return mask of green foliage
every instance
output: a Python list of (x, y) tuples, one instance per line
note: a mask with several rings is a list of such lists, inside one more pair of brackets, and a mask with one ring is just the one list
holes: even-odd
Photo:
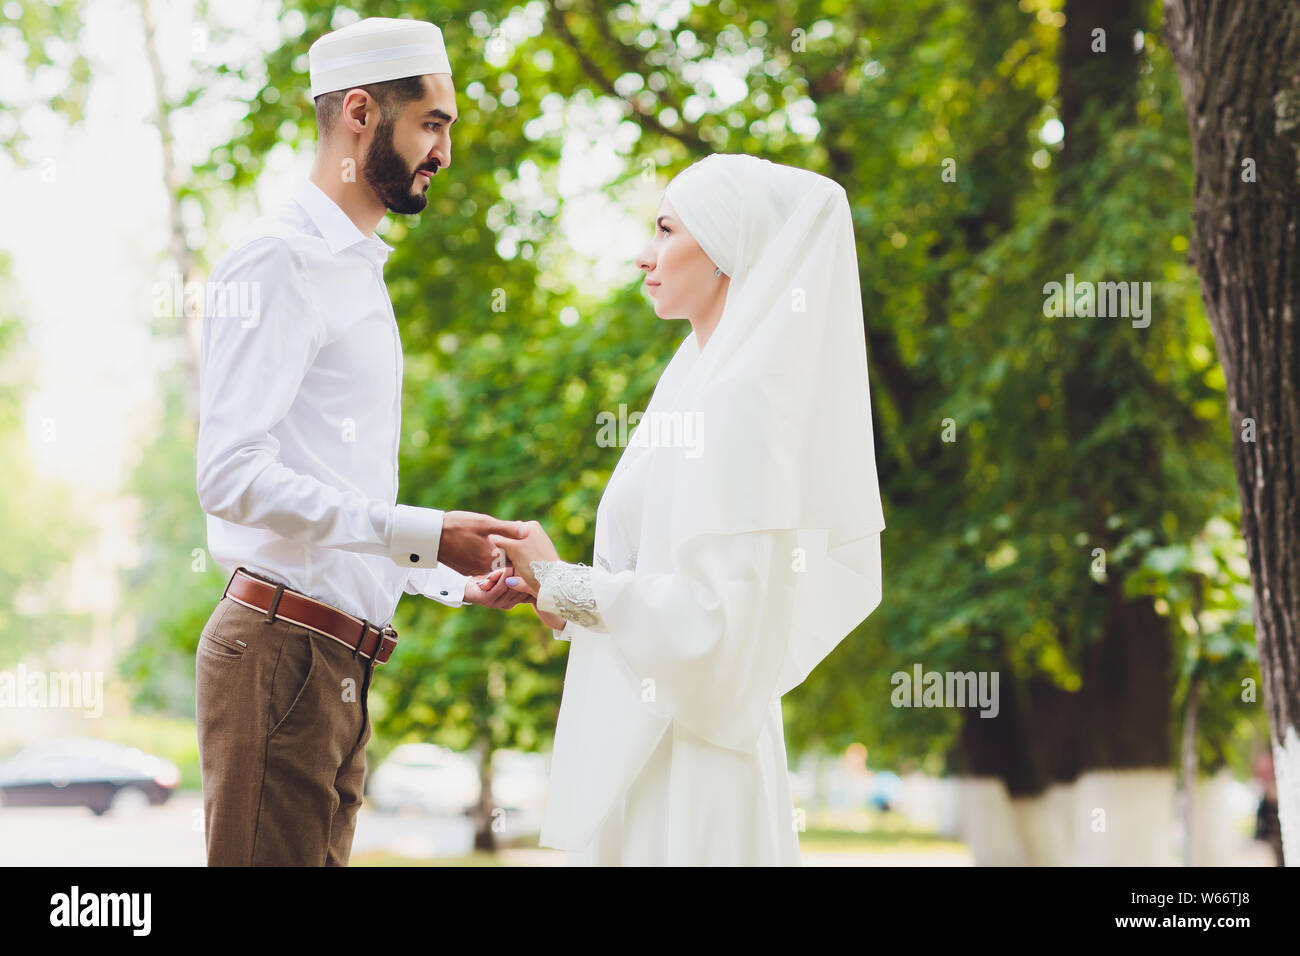
[(1216, 515), (1187, 543), (1150, 548), (1150, 534), (1144, 528), (1135, 533), (1134, 551), (1146, 551), (1141, 566), (1124, 581), (1129, 593), (1156, 596), (1155, 609), (1175, 622), (1181, 636), (1177, 705), (1180, 712), (1186, 707), (1190, 686), (1196, 680), (1202, 696), (1198, 710), (1197, 745), (1199, 766), (1211, 772), (1228, 763), (1241, 777), (1250, 774), (1250, 750), (1270, 733), (1262, 706), (1263, 695), (1252, 616), (1252, 594), (1245, 543), (1237, 526)]
[[(1039, 138), (1058, 105), (1059, 2), (813, 2), (692, 5), (675, 26), (628, 2), (611, 6), (572, 0), (485, 9), (463, 2), (417, 12), (442, 26), (455, 71), (459, 110), (451, 168), (432, 185), (421, 217), (389, 217), (387, 277), (406, 350), (401, 502), (542, 520), (567, 560), (589, 560), (595, 507), (620, 450), (595, 443), (597, 412), (641, 408), (686, 328), (657, 320), (631, 281), (608, 296), (568, 277), (557, 201), (532, 199), (525, 180), (554, 198), (571, 118), (613, 103), (623, 173), (589, 184), (617, 199), (638, 175), (666, 179), (708, 151), (747, 152), (825, 172), (846, 186), (854, 212), (871, 367), (877, 454), (886, 502), (885, 603), (784, 703), (790, 749), (865, 741), (874, 766), (923, 758), (939, 771), (958, 722), (952, 711), (899, 711), (889, 706), (890, 674), (920, 661), (929, 669), (999, 669), (1007, 679), (1044, 675), (1067, 689), (1078, 688), (1081, 650), (1098, 636), (1105, 593), (1090, 571), (1097, 547), (1134, 593), (1162, 602), (1190, 660), (1207, 662), (1226, 680), (1251, 671), (1248, 595), (1212, 575), (1200, 631), (1185, 628), (1185, 570), (1160, 570), (1169, 553), (1236, 519), (1221, 371), (1185, 252), (1191, 192), (1189, 147), (1169, 54), (1149, 32), (1133, 117), (1096, 116), (1104, 148), (1060, 177), (1058, 147)], [(398, 610), (402, 643), (393, 666), (377, 671), (375, 712), (385, 736), (439, 739), (454, 746), (543, 746), (555, 719), (565, 651), (524, 607), (505, 615), (409, 599)], [(211, 211), (216, 196), (251, 187), (277, 144), (311, 150), (315, 123), (305, 81), (308, 44), (336, 25), (334, 5), (292, 0), (305, 28), (265, 58), (265, 80), (217, 68), (245, 82), (250, 112), (195, 173), (188, 192)], [(1121, 319), (1046, 317), (1043, 286), (1069, 273), (1090, 281), (1151, 281), (1152, 322), (1142, 330)], [(180, 513), (159, 513), (150, 526), (169, 529), (154, 566), (180, 578), (201, 527)], [(1231, 750), (1241, 707), (1208, 696), (1203, 719), (1207, 761)], [(201, 601), (156, 627), (175, 634), (160, 646), (192, 649)], [(720, 62), (744, 80), (737, 94), (715, 76)], [(361, 2), (359, 16), (393, 15), (390, 5)]]
[[(21, 50), (22, 68), (41, 81), (40, 91), (33, 83), (0, 90), (0, 155), (21, 156), (30, 143), (22, 118), (25, 111), (39, 107), (46, 109), (70, 123), (78, 123), (83, 117), (90, 76), (89, 62), (80, 49), (79, 36), (84, 17), (81, 0), (7, 0), (0, 7), (0, 36), (9, 33), (17, 40), (16, 44), (6, 44), (6, 48)], [(51, 80), (60, 85), (49, 93)]]
[(0, 461), (4, 461), (0, 491), (0, 526), (3, 530), (4, 547), (0, 549), (0, 669), (11, 667), (28, 654), (62, 641), (82, 641), (87, 623), (85, 615), (67, 608), (61, 592), (69, 586), (67, 572), (78, 547), (85, 542), (79, 529), (85, 519), (67, 488), (40, 475), (32, 461), (21, 411), (22, 401), (32, 384), (23, 356), (27, 345), (21, 315), (22, 307), (12, 294), (10, 257), (0, 252)]
[(200, 634), (221, 595), (228, 576), (210, 557), (206, 549), (206, 518), (198, 504), (195, 477), (196, 426), (183, 403), (176, 381), (166, 391), (160, 427), (153, 439), (143, 447), (126, 489), (139, 503), (140, 561), (123, 574), (123, 611), (134, 619), (137, 639), (119, 663), (119, 674), (131, 689), (134, 712), (194, 716), (194, 663)]
[[(1221, 370), (1185, 251), (1189, 232), (1190, 158), (1181, 104), (1169, 55), (1148, 36), (1135, 121), (1118, 127), (1110, 114), (1101, 116), (1103, 150), (1073, 169), (1066, 206), (1051, 149), (1036, 139), (1039, 126), (1054, 114), (1054, 42), (1036, 22), (1004, 22), (1009, 34), (985, 31), (981, 38), (1020, 66), (963, 76), (964, 58), (951, 59), (952, 89), (985, 89), (970, 105), (957, 154), (981, 159), (958, 164), (958, 183), (940, 186), (933, 166), (905, 205), (871, 200), (872, 218), (908, 238), (863, 267), (869, 331), (879, 314), (897, 327), (873, 340), (873, 380), (887, 426), (881, 472), (888, 490), (885, 604), (800, 691), (817, 702), (805, 712), (835, 744), (864, 738), (875, 761), (902, 759), (947, 744), (959, 724), (951, 717), (897, 712), (886, 704), (887, 673), (919, 661), (937, 670), (1000, 670), (1005, 678), (1045, 675), (1066, 690), (1079, 689), (1081, 653), (1101, 635), (1106, 592), (1089, 574), (1097, 547), (1104, 551), (1109, 574), (1136, 575), (1150, 549), (1187, 544), (1211, 521), (1232, 521), (1236, 508)], [(1142, 329), (1121, 318), (1049, 318), (1044, 313), (1044, 285), (1071, 274), (1084, 281), (1151, 281), (1151, 325)], [(1224, 592), (1242, 626), (1224, 635), (1240, 661), (1253, 643), (1247, 589)], [(1223, 754), (1229, 729), (1211, 718), (1202, 724), (1206, 752)], [(915, 392), (889, 386), (893, 342), (900, 354)], [(902, 148), (881, 140), (863, 151), (903, 170)], [(942, 155), (933, 135), (915, 137), (907, 149)], [(1164, 597), (1172, 581), (1147, 581), (1152, 597)], [(905, 50), (897, 51), (901, 70), (912, 69)], [(955, 441), (943, 441), (946, 420), (955, 428)], [(1181, 617), (1173, 617), (1174, 634), (1184, 634)]]

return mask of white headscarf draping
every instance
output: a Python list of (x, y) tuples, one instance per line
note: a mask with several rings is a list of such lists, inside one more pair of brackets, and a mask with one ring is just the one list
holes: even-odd
[[(571, 650), (555, 744), (541, 845), (581, 849), (636, 775), (672, 720), (718, 748), (754, 753), (772, 702), (797, 684), (882, 601), (880, 533), (885, 528), (877, 478), (857, 259), (849, 207), (844, 189), (823, 176), (744, 155), (718, 154), (697, 162), (672, 180), (665, 192), (678, 217), (730, 282), (721, 318), (702, 350), (691, 333), (668, 364), (610, 482), (640, 456), (648, 455), (635, 569), (612, 571), (593, 566), (592, 585), (607, 633), (569, 624)], [(696, 443), (659, 444), (645, 431), (659, 429), (661, 438), (690, 418), (699, 426)]]
[(861, 293), (850, 207), (844, 188), (825, 176), (746, 155), (716, 154), (695, 163), (670, 182), (665, 196), (694, 238), (730, 281), (723, 313), (693, 369), (689, 386), (664, 402), (665, 408), (699, 417), (703, 454), (672, 448), (655, 459), (662, 478), (673, 488), (668, 537), (678, 554), (697, 536), (789, 528), (811, 545), (785, 563), (786, 572), (768, 585), (792, 588), (794, 595), (786, 655), (776, 693), (783, 695), (797, 684), (882, 601), (878, 535), (885, 527), (876, 467)]

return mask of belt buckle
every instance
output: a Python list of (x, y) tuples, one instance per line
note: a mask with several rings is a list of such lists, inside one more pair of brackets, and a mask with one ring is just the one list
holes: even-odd
[(375, 664), (386, 663), (378, 659), (379, 654), (382, 650), (383, 642), (383, 637), (390, 637), (395, 645), (397, 641), (397, 631), (390, 625), (386, 625), (379, 629), (380, 639), (375, 652)]
[(222, 600), (223, 600), (227, 597), (230, 586), (244, 569), (241, 565), (231, 574), (223, 591)]

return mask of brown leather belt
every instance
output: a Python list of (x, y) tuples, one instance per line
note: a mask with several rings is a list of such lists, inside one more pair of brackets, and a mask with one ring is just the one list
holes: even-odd
[(254, 575), (240, 566), (232, 575), (223, 595), (247, 607), (265, 613), (269, 622), (279, 619), (311, 630), (340, 642), (367, 659), (374, 659), (376, 663), (387, 663), (397, 644), (397, 632), (389, 626), (379, 627), (323, 602)]

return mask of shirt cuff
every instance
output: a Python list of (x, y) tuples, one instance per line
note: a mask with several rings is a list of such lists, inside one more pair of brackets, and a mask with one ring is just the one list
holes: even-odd
[(469, 602), (464, 601), (464, 596), (468, 576), (462, 576), (458, 581), (450, 582), (444, 587), (438, 589), (439, 600), (445, 599), (448, 604), (456, 601), (456, 606), (469, 606)]
[(444, 511), (398, 504), (394, 506), (389, 541), (389, 556), (395, 563), (408, 568), (434, 568), (438, 566), (438, 556)]
[(431, 599), (450, 606), (458, 607), (469, 606), (464, 597), (468, 578), (463, 575), (451, 580), (433, 580), (429, 581), (430, 589), (426, 593)]
[(413, 570), (408, 573), (408, 581), (405, 589), (407, 593), (420, 595), (451, 607), (471, 606), (464, 598), (469, 579), (444, 564), (432, 569), (421, 569)]

